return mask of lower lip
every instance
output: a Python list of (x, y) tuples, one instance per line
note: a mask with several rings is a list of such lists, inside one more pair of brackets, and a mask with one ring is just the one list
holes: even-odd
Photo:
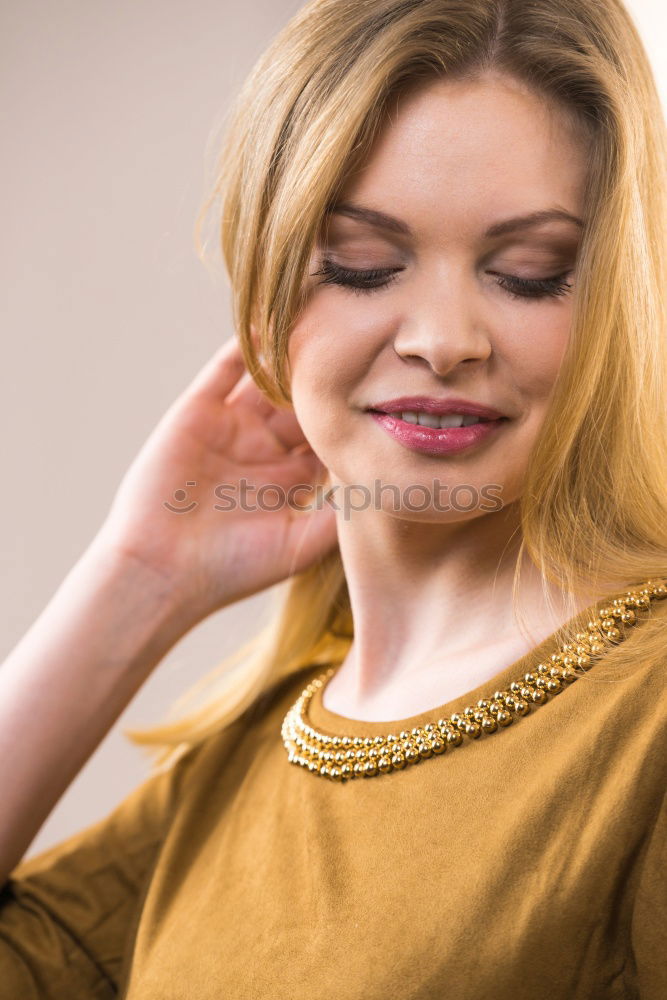
[(507, 418), (500, 418), (464, 427), (454, 428), (432, 428), (404, 421), (395, 415), (374, 411), (368, 411), (373, 418), (393, 437), (406, 447), (423, 453), (440, 455), (459, 452), (486, 440), (493, 435), (507, 422)]

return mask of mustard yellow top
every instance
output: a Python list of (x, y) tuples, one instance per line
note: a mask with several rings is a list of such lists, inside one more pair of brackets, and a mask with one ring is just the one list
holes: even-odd
[[(667, 999), (667, 653), (660, 667), (613, 667), (602, 659), (566, 689), (511, 725), (400, 771), (336, 783), (289, 762), (280, 734), (283, 717), (308, 682), (324, 671), (318, 664), (278, 680), (239, 720), (142, 784), (106, 818), (17, 867), (0, 893), (0, 1000), (307, 1000), (490, 1000)], [(326, 710), (319, 690), (308, 708), (311, 725), (333, 734), (377, 735), (436, 721), (502, 688), (555, 651), (554, 634), (481, 687), (436, 709), (402, 720), (360, 723)], [(667, 618), (667, 600), (652, 602), (650, 614)]]

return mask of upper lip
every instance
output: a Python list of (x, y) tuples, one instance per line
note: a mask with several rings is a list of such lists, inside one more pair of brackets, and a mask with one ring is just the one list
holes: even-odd
[(425, 412), (437, 415), (444, 415), (454, 413), (476, 416), (488, 419), (497, 419), (505, 416), (498, 411), (492, 408), (473, 401), (455, 397), (445, 399), (423, 396), (404, 396), (376, 403), (367, 409), (385, 412)]

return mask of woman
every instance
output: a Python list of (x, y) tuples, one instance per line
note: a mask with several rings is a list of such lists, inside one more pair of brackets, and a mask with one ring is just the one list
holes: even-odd
[[(168, 412), (126, 475), (101, 530), (0, 674), (5, 752), (0, 997), (255, 998), (563, 998), (664, 997), (667, 993), (665, 860), (665, 572), (667, 568), (664, 124), (653, 80), (636, 30), (618, 0), (315, 0), (301, 9), (255, 66), (230, 121), (216, 190), (238, 329)], [(203, 707), (150, 732), (131, 734), (163, 765), (107, 818), (30, 861), (20, 859), (43, 819), (142, 682), (176, 641), (212, 611), (282, 581), (282, 605), (271, 626), (216, 675)], [(180, 486), (197, 481), (196, 502)]]

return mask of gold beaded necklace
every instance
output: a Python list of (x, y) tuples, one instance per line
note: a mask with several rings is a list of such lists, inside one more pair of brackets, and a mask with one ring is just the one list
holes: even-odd
[(627, 635), (620, 627), (638, 624), (637, 611), (647, 611), (651, 600), (667, 598), (667, 586), (663, 580), (648, 580), (643, 587), (632, 589), (599, 609), (583, 631), (575, 633), (573, 641), (565, 644), (545, 662), (510, 684), (507, 690), (495, 691), (492, 697), (480, 699), (476, 704), (450, 716), (401, 733), (365, 737), (334, 736), (318, 732), (307, 722), (307, 707), (314, 693), (326, 683), (336, 670), (332, 667), (309, 683), (284, 717), (281, 735), (291, 763), (305, 767), (313, 773), (337, 781), (385, 774), (445, 753), (446, 749), (461, 746), (464, 735), (475, 741), (482, 733), (491, 734), (511, 724), (516, 716), (527, 715), (531, 708), (545, 704), (550, 696), (555, 696), (588, 670), (605, 652), (603, 636), (614, 642), (621, 642)]

